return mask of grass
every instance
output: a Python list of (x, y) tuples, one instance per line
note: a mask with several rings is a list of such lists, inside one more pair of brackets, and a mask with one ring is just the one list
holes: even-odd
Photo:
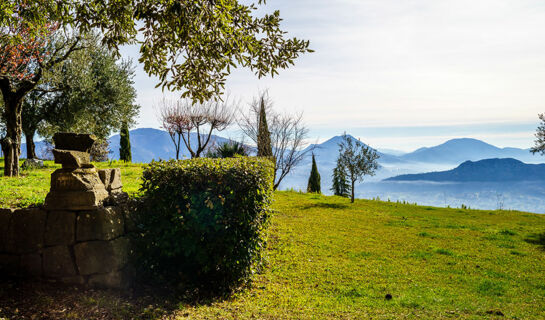
[[(111, 291), (53, 289), (49, 291), (12, 285), (11, 290), (0, 284), (0, 318), (19, 319), (11, 304), (17, 292), (29, 302), (16, 304), (20, 313), (24, 310), (54, 318), (171, 319), (385, 319), (497, 319), (501, 317), (512, 319), (545, 319), (545, 239), (545, 216), (511, 211), (489, 211), (434, 208), (369, 200), (357, 200), (352, 205), (348, 199), (292, 192), (276, 192), (274, 206), (275, 211), (269, 231), (266, 269), (256, 276), (252, 285), (229, 298), (215, 301), (188, 302), (182, 299), (168, 299), (167, 303), (154, 293), (137, 296)], [(136, 193), (141, 166), (122, 168), (125, 187)], [(45, 179), (46, 174), (34, 173), (18, 179), (25, 194), (46, 194), (29, 185), (39, 176)], [(4, 189), (7, 179), (0, 180), (0, 190)], [(47, 183), (40, 182), (41, 188), (47, 188)], [(14, 198), (10, 203), (24, 203)]]

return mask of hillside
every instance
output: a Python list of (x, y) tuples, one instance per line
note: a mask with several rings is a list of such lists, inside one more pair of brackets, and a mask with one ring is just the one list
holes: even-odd
[(14, 287), (0, 284), (0, 318), (18, 319), (38, 314), (38, 318), (59, 319), (110, 319), (371, 319), (545, 319), (545, 288), (543, 256), (545, 216), (511, 211), (484, 211), (435, 208), (359, 199), (353, 204), (343, 198), (288, 192), (276, 192), (267, 251), (267, 263), (250, 287), (227, 299), (194, 302), (174, 297), (163, 298), (157, 290), (131, 295), (109, 291), (79, 289), (74, 290), (45, 283), (40, 287)]
[(472, 182), (476, 181), (481, 182), (501, 182), (528, 181), (545, 180), (545, 164), (527, 164), (515, 159), (508, 158), (506, 159), (487, 159), (474, 162), (472, 161), (467, 161), (455, 168), (451, 170), (439, 172), (433, 172), (418, 174), (411, 174), (401, 175), (385, 179), (387, 181), (435, 181), (439, 182), (444, 181)]

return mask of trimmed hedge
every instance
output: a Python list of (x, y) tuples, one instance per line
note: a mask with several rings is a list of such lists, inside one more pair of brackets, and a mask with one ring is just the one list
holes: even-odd
[(138, 268), (155, 281), (167, 283), (188, 285), (215, 291), (229, 290), (248, 280), (260, 260), (264, 244), (264, 232), (269, 216), (272, 197), (274, 171), (272, 163), (268, 159), (243, 157), (227, 159), (214, 159), (202, 158), (189, 160), (152, 162), (144, 169), (140, 203), (137, 213), (137, 223), (139, 231), (135, 243)]

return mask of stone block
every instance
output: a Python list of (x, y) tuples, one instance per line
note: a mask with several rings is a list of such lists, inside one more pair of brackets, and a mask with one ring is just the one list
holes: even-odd
[(122, 269), (128, 261), (129, 249), (129, 239), (122, 237), (115, 240), (109, 241), (92, 241), (79, 243), (74, 246), (77, 266), (81, 275), (104, 274)]
[(63, 277), (59, 279), (59, 282), (66, 284), (73, 285), (84, 285), (86, 282), (85, 278), (82, 276), (76, 275), (78, 276)]
[(115, 168), (111, 169), (102, 169), (98, 171), (100, 178), (108, 192), (121, 192), (122, 185), (121, 178), (121, 172), (119, 168)]
[(48, 213), (45, 235), (45, 239), (44, 241), (46, 246), (65, 245), (69, 245), (75, 243), (76, 216), (76, 212), (64, 211), (52, 211)]
[(8, 237), (7, 242), (8, 252), (21, 253), (31, 253), (40, 250), (43, 246), (46, 217), (46, 212), (37, 208), (17, 209), (13, 213), (7, 237)]
[(40, 254), (27, 254), (21, 256), (20, 261), (21, 271), (25, 274), (34, 277), (41, 277), (42, 275), (42, 258)]
[(77, 275), (76, 269), (74, 263), (72, 255), (68, 246), (57, 246), (44, 249), (43, 254), (43, 270), (44, 276), (49, 277), (53, 277), (57, 278), (62, 277), (67, 277)]
[(77, 218), (77, 231), (76, 238), (78, 242), (82, 241), (101, 240), (111, 240), (124, 234), (124, 218), (122, 212), (113, 207), (106, 207), (91, 211), (86, 211), (78, 213)]
[(20, 255), (0, 254), (0, 277), (8, 275), (9, 276), (18, 275), (20, 272)]
[(127, 288), (130, 283), (129, 278), (126, 273), (122, 270), (118, 271), (114, 271), (106, 274), (98, 274), (89, 276), (88, 284), (89, 286), (99, 288), (111, 288), (118, 289)]
[[(14, 249), (9, 250), (8, 245), (9, 231), (10, 221), (13, 215), (13, 210), (11, 209), (0, 209), (0, 253), (3, 252), (14, 251)], [(10, 243), (14, 243), (11, 240)]]
[(43, 168), (44, 166), (43, 160), (37, 159), (26, 159), (21, 166), (24, 169), (28, 169)]
[(62, 133), (56, 133), (53, 137), (54, 144), (56, 149), (71, 150), (79, 151), (84, 152), (89, 152), (96, 140), (96, 136), (88, 134), (83, 134), (60, 132)]
[(91, 164), (90, 159), (90, 154), (87, 152), (69, 150), (53, 149), (53, 153), (54, 157), (56, 163), (62, 164), (62, 168), (69, 169), (73, 169), (78, 168), (87, 167)]
[(81, 168), (75, 170), (59, 169), (54, 172), (51, 177), (51, 189), (45, 200), (45, 207), (49, 210), (91, 210), (100, 207), (104, 201), (108, 197), (108, 193), (105, 188), (95, 168)]

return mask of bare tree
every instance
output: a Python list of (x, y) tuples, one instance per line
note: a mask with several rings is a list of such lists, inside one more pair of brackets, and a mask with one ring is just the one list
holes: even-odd
[[(169, 133), (176, 150), (176, 159), (179, 159), (182, 141), (190, 153), (192, 158), (198, 158), (206, 150), (211, 138), (213, 130), (222, 131), (229, 127), (234, 121), (234, 106), (230, 103), (228, 98), (224, 101), (210, 101), (203, 103), (193, 103), (187, 99), (174, 101), (163, 98), (159, 106), (159, 118), (164, 129)], [(197, 144), (191, 142), (191, 133), (196, 133)]]
[(256, 145), (258, 142), (258, 135), (260, 119), (260, 111), (263, 106), (265, 111), (269, 130), (271, 137), (271, 142), (273, 154), (275, 161), (275, 174), (274, 189), (276, 190), (283, 179), (287, 176), (290, 171), (300, 163), (311, 149), (304, 150), (305, 142), (308, 135), (308, 130), (303, 122), (303, 114), (280, 114), (272, 110), (273, 104), (266, 90), (253, 100), (247, 114), (242, 114), (242, 116), (238, 121), (239, 126), (245, 135), (248, 136)]

